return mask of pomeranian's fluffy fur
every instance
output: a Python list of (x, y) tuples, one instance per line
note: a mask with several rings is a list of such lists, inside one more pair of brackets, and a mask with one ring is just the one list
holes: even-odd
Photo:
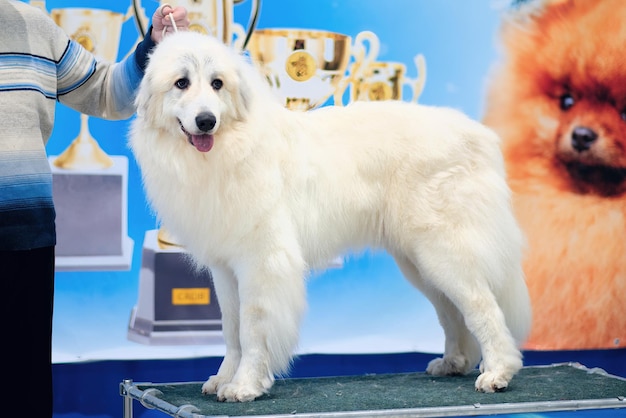
[(526, 347), (540, 349), (567, 349), (626, 346), (626, 54), (626, 2), (622, 0), (559, 0), (555, 1), (527, 1), (505, 20), (502, 33), (504, 59), (493, 74), (484, 122), (500, 134), (517, 216), (527, 236), (529, 249), (525, 266), (534, 313), (532, 331)]
[(522, 365), (518, 344), (525, 339), (530, 323), (530, 305), (522, 268), (522, 234), (513, 215), (499, 139), (491, 130), (456, 111), (400, 102), (362, 102), (343, 107), (329, 107), (309, 112), (290, 112), (274, 99), (265, 80), (244, 59), (218, 41), (193, 32), (180, 33), (166, 37), (152, 53), (137, 97), (138, 113), (132, 127), (130, 143), (141, 169), (148, 197), (166, 227), (200, 264), (211, 268), (222, 314), (227, 353), (218, 371), (202, 388), (222, 401), (251, 401), (270, 389), (276, 375), (286, 372), (298, 340), (299, 326), (306, 307), (304, 278), (310, 269), (319, 268), (350, 249), (383, 248), (393, 255), (409, 281), (424, 292), (435, 306), (446, 337), (444, 357), (431, 361), (426, 371), (436, 375), (466, 374), (483, 359), (475, 386), (486, 393), (504, 389)]

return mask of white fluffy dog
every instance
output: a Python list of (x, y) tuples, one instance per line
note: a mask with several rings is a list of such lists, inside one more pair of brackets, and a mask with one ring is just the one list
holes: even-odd
[(276, 376), (287, 372), (298, 340), (299, 328), (306, 306), (305, 277), (311, 269), (324, 267), (331, 259), (352, 249), (381, 248), (392, 254), (407, 279), (427, 296), (435, 307), (446, 337), (444, 356), (429, 363), (427, 372), (436, 375), (466, 374), (482, 360), (476, 389), (486, 392), (503, 390), (523, 364), (518, 346), (527, 335), (530, 319), (530, 306), (521, 263), (523, 238), (513, 215), (497, 135), (454, 110), (397, 102), (358, 102), (345, 107), (327, 107), (307, 112), (289, 111), (279, 104), (258, 72), (245, 59), (213, 38), (188, 31), (166, 37), (153, 52), (137, 97), (138, 112), (131, 131), (130, 144), (141, 169), (148, 199), (166, 228), (183, 244), (199, 265), (210, 267), (221, 310), (227, 351), (218, 372), (203, 385), (203, 393), (216, 394), (219, 401), (250, 401), (269, 391)]

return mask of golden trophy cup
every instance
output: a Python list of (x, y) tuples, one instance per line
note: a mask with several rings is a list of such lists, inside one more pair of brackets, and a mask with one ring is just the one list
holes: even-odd
[[(351, 36), (328, 31), (308, 29), (263, 29), (254, 31), (247, 46), (253, 60), (272, 88), (286, 107), (293, 110), (309, 110), (323, 105), (338, 89), (342, 89), (342, 82), (348, 77), (346, 73), (352, 57), (356, 60), (352, 68), (359, 68), (367, 65), (377, 57), (379, 43), (378, 38), (371, 32), (362, 32), (358, 34), (353, 45)], [(363, 43), (366, 39), (370, 44), (369, 53), (365, 55)]]
[[(234, 6), (246, 0), (161, 0), (160, 6), (167, 4), (173, 7), (181, 6), (186, 8), (189, 21), (189, 30), (191, 30), (210, 35), (219, 39), (226, 44), (240, 49), (244, 48), (256, 24), (260, 8), (260, 0), (252, 0), (249, 22), (247, 30), (234, 21)], [(140, 30), (144, 36), (147, 29), (147, 20), (140, 4), (141, 0), (133, 0), (133, 6)]]
[[(122, 26), (132, 15), (129, 11), (126, 15), (108, 10), (83, 8), (62, 8), (51, 10), (50, 15), (57, 25), (63, 28), (66, 33), (74, 40), (80, 44), (99, 59), (113, 63), (117, 58)], [(54, 162), (55, 166), (65, 169), (96, 168), (107, 168), (113, 166), (113, 161), (100, 147), (98, 143), (92, 136), (89, 131), (87, 115), (81, 114), (80, 118), (81, 122), (80, 132), (78, 136), (70, 145)]]
[(416, 102), (422, 93), (426, 79), (426, 65), (424, 57), (421, 54), (414, 57), (414, 62), (417, 69), (417, 78), (410, 78), (406, 76), (406, 67), (403, 63), (397, 62), (386, 62), (378, 61), (370, 63), (364, 70), (358, 78), (352, 81), (351, 92), (351, 101), (362, 100), (370, 101), (389, 100), (403, 100), (403, 87), (408, 86), (411, 90), (411, 95), (408, 101)]
[(173, 235), (165, 228), (162, 226), (158, 229), (157, 236), (157, 241), (159, 249), (167, 249), (184, 248)]

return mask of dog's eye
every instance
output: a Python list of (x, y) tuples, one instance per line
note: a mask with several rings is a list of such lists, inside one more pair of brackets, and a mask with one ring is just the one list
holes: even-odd
[(571, 94), (567, 93), (561, 95), (559, 101), (560, 99), (560, 108), (563, 110), (567, 110), (571, 108), (575, 103), (575, 100)]
[(220, 79), (215, 79), (211, 82), (211, 86), (216, 90), (220, 90), (223, 86), (223, 81)]
[(625, 110), (624, 108), (620, 114), (621, 118), (625, 121), (626, 121), (626, 107)]
[(175, 86), (179, 89), (186, 89), (189, 85), (189, 80), (186, 78), (180, 78), (182, 79), (178, 79), (175, 83)]

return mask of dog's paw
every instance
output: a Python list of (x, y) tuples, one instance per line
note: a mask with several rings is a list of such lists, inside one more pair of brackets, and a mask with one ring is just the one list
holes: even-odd
[(265, 393), (265, 391), (262, 387), (253, 385), (240, 385), (232, 383), (228, 383), (220, 387), (217, 393), (217, 400), (223, 402), (247, 402), (252, 401)]
[(470, 369), (469, 361), (463, 356), (446, 356), (448, 357), (438, 358), (430, 361), (426, 369), (426, 373), (437, 376), (464, 375), (468, 373)]
[(206, 395), (211, 394), (216, 394), (221, 387), (229, 382), (224, 378), (218, 375), (213, 375), (203, 384), (202, 389), (202, 393)]
[(508, 386), (510, 379), (503, 375), (502, 374), (490, 371), (486, 371), (479, 375), (475, 383), (476, 390), (481, 392), (490, 393), (504, 391)]

